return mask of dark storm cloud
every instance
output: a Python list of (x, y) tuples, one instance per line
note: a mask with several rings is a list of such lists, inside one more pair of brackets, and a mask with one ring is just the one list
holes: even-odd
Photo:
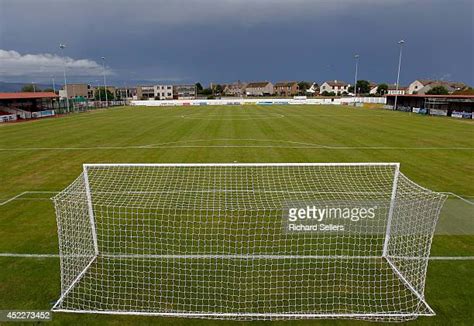
[[(405, 84), (416, 78), (442, 78), (473, 83), (473, 4), (469, 1), (350, 0), (346, 1), (312, 0), (283, 1), (279, 0), (159, 1), (92, 1), (52, 0), (46, 1), (0, 0), (0, 50), (15, 51), (22, 55), (59, 55), (58, 42), (66, 42), (68, 46), (64, 54), (76, 60), (88, 60), (93, 66), (104, 55), (107, 59), (107, 64), (116, 81), (151, 80), (221, 82), (237, 80), (278, 80), (282, 79), (311, 80), (341, 79), (352, 81), (354, 68), (353, 54), (360, 53), (360, 78), (378, 81), (395, 82), (398, 54), (397, 40), (406, 39), (401, 81)], [(18, 80), (21, 76), (4, 73), (1, 79)], [(0, 67), (0, 73), (9, 69)], [(76, 79), (87, 78), (77, 74)]]

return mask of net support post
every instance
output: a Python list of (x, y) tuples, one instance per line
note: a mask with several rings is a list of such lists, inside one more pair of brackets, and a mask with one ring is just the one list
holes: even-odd
[(388, 257), (388, 247), (390, 238), (392, 222), (394, 210), (395, 209), (397, 189), (399, 176), (400, 172), (400, 167), (399, 163), (395, 165), (394, 177), (392, 187), (392, 188), (389, 211), (387, 221), (386, 231), (383, 249), (382, 256), (383, 257)]
[(98, 246), (96, 227), (93, 208), (92, 199), (89, 180), (88, 174), (88, 170), (87, 165), (83, 165), (83, 171), (85, 187), (87, 202), (88, 208), (88, 212), (90, 223), (94, 248), (95, 256), (98, 256), (99, 253)]

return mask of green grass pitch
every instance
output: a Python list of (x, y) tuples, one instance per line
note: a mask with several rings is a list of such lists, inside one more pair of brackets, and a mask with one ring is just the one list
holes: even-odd
[[(30, 122), (0, 125), (0, 240), (0, 253), (55, 254), (58, 250), (54, 210), (49, 197), (69, 184), (81, 173), (83, 163), (133, 163), (252, 162), (400, 162), (402, 172), (415, 182), (432, 190), (451, 192), (473, 199), (474, 192), (473, 153), (474, 125), (472, 121), (422, 116), (400, 112), (337, 106), (230, 106), (220, 107), (202, 106), (198, 107), (137, 107), (117, 108)], [(0, 257), (0, 310), (48, 310), (58, 297), (60, 291), (59, 258)], [(409, 324), (424, 325), (471, 325), (474, 321), (474, 260), (433, 260), (429, 264), (426, 293), (427, 300), (438, 315), (434, 317), (421, 317)], [(243, 324), (238, 322), (148, 317), (107, 316), (55, 313), (52, 320), (56, 324), (103, 324), (218, 325)], [(474, 256), (474, 234), (463, 234), (461, 226), (457, 235), (436, 234), (432, 249), (431, 256)], [(274, 322), (278, 325), (344, 325), (365, 324), (361, 322), (338, 320), (310, 320), (304, 321)], [(442, 215), (441, 224), (450, 227), (462, 213), (457, 202), (451, 202), (446, 205), (450, 210)], [(269, 322), (255, 322), (259, 325)]]

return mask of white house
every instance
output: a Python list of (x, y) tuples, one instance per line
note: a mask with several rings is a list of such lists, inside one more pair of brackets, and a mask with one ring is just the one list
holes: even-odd
[(182, 99), (184, 100), (195, 99), (197, 95), (197, 88), (195, 84), (183, 84), (179, 85), (174, 85), (173, 88), (173, 98)]
[(153, 88), (154, 95), (155, 99), (164, 100), (173, 99), (173, 85), (154, 85)]
[(422, 80), (416, 80), (411, 83), (410, 84), (408, 88), (408, 94), (413, 94), (418, 93), (418, 91), (424, 87), (426, 83), (426, 81)]
[(247, 84), (246, 83), (242, 83), (239, 81), (236, 83), (228, 84), (224, 86), (223, 93), (227, 96), (236, 96), (240, 97), (244, 95)]
[(378, 84), (377, 84), (373, 82), (369, 82), (369, 94), (375, 95), (376, 93), (377, 95)]
[(141, 86), (137, 86), (137, 98), (140, 100), (151, 100), (155, 98), (154, 86), (148, 85), (145, 85)]
[(333, 92), (337, 95), (340, 95), (345, 92), (348, 93), (348, 89), (350, 85), (343, 81), (337, 80), (333, 80), (331, 81), (327, 81), (320, 85), (320, 95), (324, 92)]
[(449, 93), (453, 93), (454, 91), (461, 90), (467, 87), (467, 85), (461, 82), (454, 82), (435, 80), (425, 80), (419, 79), (421, 80), (416, 80), (411, 83), (408, 88), (408, 94), (419, 94), (423, 95), (427, 92), (433, 88), (437, 86), (442, 86), (447, 89)]

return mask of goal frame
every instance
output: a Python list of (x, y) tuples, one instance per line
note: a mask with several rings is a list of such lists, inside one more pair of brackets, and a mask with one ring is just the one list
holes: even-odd
[[(219, 317), (262, 317), (315, 319), (346, 318), (364, 319), (369, 318), (375, 319), (380, 318), (384, 320), (388, 318), (412, 318), (422, 316), (436, 316), (435, 312), (426, 301), (423, 293), (419, 293), (403, 275), (388, 255), (388, 246), (391, 234), (393, 212), (396, 204), (397, 185), (400, 172), (400, 163), (388, 162), (364, 162), (360, 163), (89, 163), (83, 164), (83, 172), (89, 218), (95, 255), (91, 259), (85, 267), (77, 276), (54, 304), (51, 310), (55, 312), (127, 315), (174, 317), (206, 318)], [(68, 294), (81, 280), (93, 263), (100, 255), (97, 237), (96, 224), (90, 187), (88, 169), (96, 167), (280, 167), (283, 166), (319, 166), (336, 167), (359, 166), (391, 166), (395, 169), (389, 210), (387, 220), (382, 256), (366, 256), (357, 258), (380, 258), (385, 259), (389, 266), (409, 291), (413, 293), (426, 308), (427, 313), (308, 313), (224, 313), (168, 312), (117, 311), (111, 310), (73, 310), (60, 308), (61, 304)], [(355, 258), (354, 256), (311, 256), (310, 259), (324, 258)], [(430, 190), (419, 186), (425, 190)]]

